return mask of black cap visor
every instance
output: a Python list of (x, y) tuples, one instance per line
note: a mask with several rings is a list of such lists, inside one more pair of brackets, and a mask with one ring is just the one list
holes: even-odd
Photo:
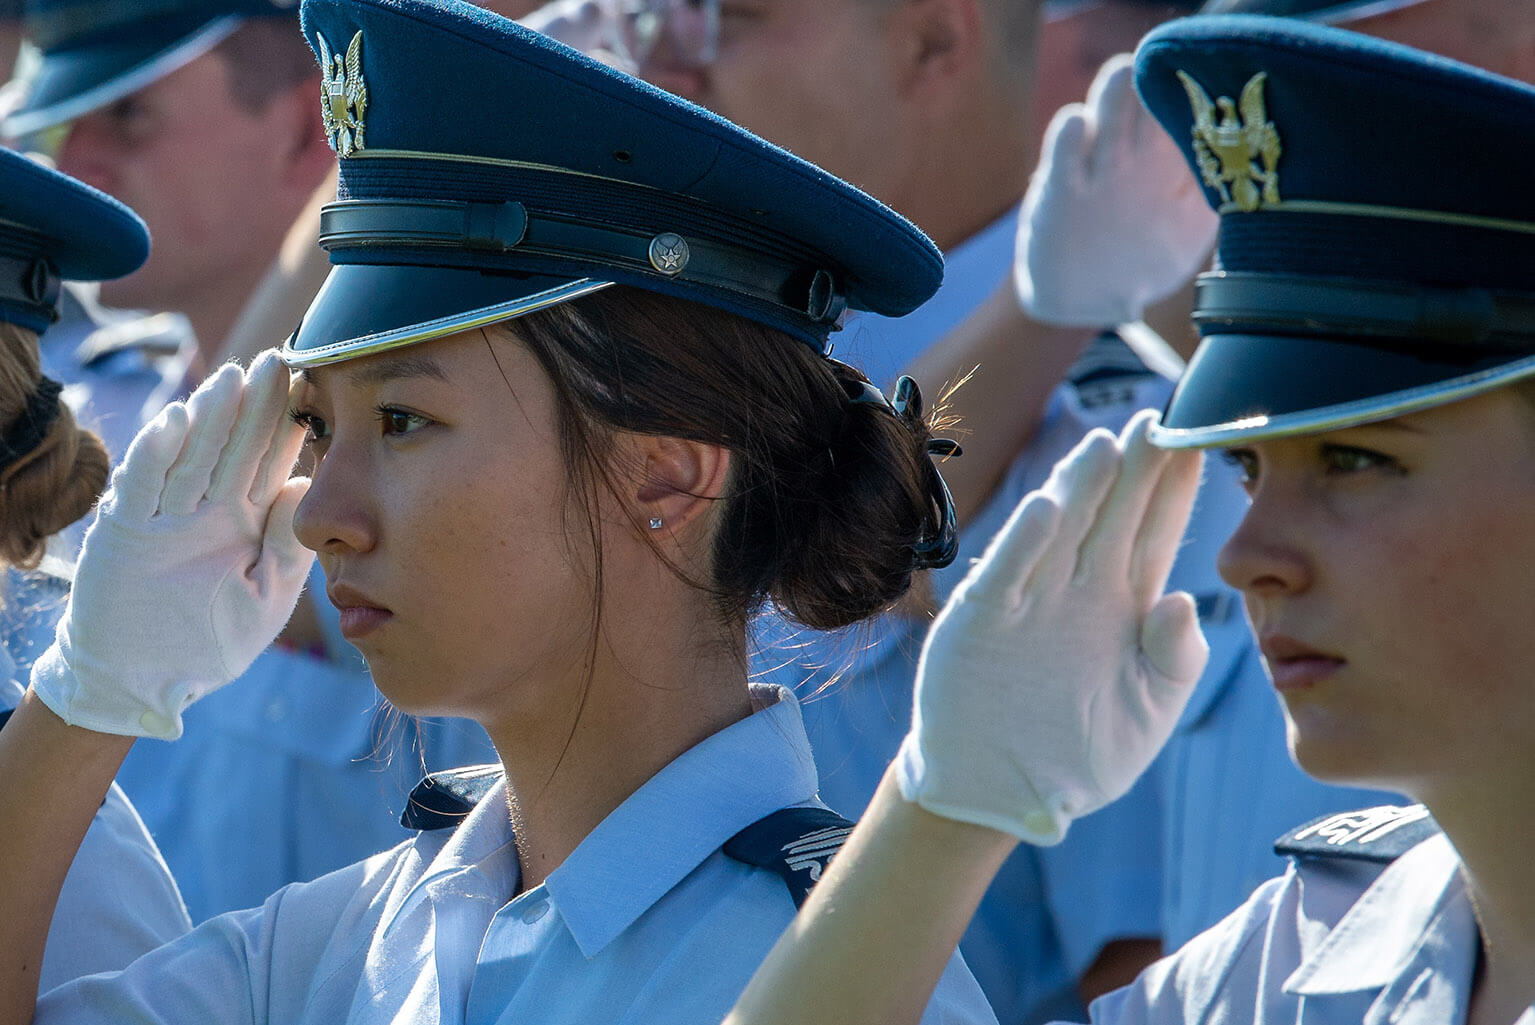
[(577, 298), (609, 286), (611, 282), (587, 278), (488, 272), (472, 269), (394, 265), (345, 264), (334, 266), (298, 328), (285, 345), (281, 356), (291, 368), (311, 367), (357, 358), (509, 320)]
[(1229, 445), (1337, 429), (1383, 420), (1468, 397), (1535, 374), (1535, 353), (1464, 353), (1464, 358), (1395, 349), (1349, 341), (1267, 335), (1219, 334), (1206, 336), (1182, 377), (1158, 425), (1151, 429), (1151, 441), (1164, 448), (1196, 448)]
[(193, 61), (229, 36), (242, 23), (241, 17), (199, 15), (155, 22), (154, 31), (131, 33), (45, 54), (29, 82), (24, 105), (4, 119), (3, 130), (12, 139), (27, 136), (72, 120), (121, 99)]

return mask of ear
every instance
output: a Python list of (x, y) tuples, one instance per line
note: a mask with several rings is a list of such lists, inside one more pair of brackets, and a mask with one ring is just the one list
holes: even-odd
[(294, 85), (271, 101), (278, 116), (274, 123), (277, 139), (281, 140), (285, 157), (285, 178), (287, 184), (307, 195), (315, 189), (335, 164), (335, 157), (324, 129), (322, 112), (319, 100), (319, 80), (317, 76)]
[(634, 508), (640, 527), (648, 532), (672, 534), (704, 513), (724, 495), (728, 482), (731, 453), (723, 446), (668, 437), (637, 436), (639, 464), (642, 468), (636, 487)]
[(898, 84), (904, 96), (920, 105), (946, 107), (956, 94), (973, 90), (977, 74), (983, 73), (989, 57), (984, 19), (979, 0), (907, 0), (890, 11), (892, 38), (899, 48), (898, 57), (903, 71)]

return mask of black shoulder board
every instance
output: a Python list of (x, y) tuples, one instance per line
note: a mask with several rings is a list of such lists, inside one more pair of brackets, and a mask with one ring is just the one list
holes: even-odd
[(1324, 816), (1280, 838), (1275, 844), (1276, 854), (1310, 858), (1344, 858), (1384, 863), (1392, 861), (1420, 843), (1442, 831), (1424, 806), (1420, 805), (1384, 806)]
[(8, 722), (12, 715), (14, 710), (5, 710), (0, 712), (0, 729), (3, 729), (4, 725)]
[(1125, 377), (1142, 377), (1153, 373), (1134, 350), (1114, 331), (1103, 331), (1082, 352), (1067, 372), (1066, 380), (1077, 388)]
[(456, 827), (503, 778), (502, 765), (493, 763), (437, 772), (427, 775), (412, 791), (400, 821), (408, 829), (427, 831)]
[(802, 905), (832, 857), (838, 852), (855, 824), (828, 809), (811, 807), (785, 808), (760, 820), (735, 835), (721, 848), (727, 856), (752, 866), (772, 870), (783, 878), (797, 907)]

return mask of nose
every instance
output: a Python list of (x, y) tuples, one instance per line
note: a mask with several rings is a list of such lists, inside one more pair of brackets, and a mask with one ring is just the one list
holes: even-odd
[(109, 194), (117, 194), (119, 190), (113, 163), (110, 135), (104, 128), (98, 115), (88, 114), (76, 120), (61, 132), (62, 137), (57, 147), (56, 160), (59, 170)]
[(334, 450), (320, 460), (312, 476), (312, 484), (296, 511), (294, 529), (300, 543), (322, 556), (354, 555), (371, 551), (378, 542), (378, 525), (369, 488), (361, 473), (346, 458), (346, 453)]
[(1311, 584), (1311, 563), (1298, 539), (1299, 510), (1271, 488), (1255, 492), (1245, 517), (1218, 554), (1218, 570), (1224, 581), (1250, 599), (1281, 596), (1303, 592)]

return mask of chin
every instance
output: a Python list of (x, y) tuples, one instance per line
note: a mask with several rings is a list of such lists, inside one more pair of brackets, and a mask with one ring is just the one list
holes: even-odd
[[(1300, 769), (1313, 778), (1329, 784), (1399, 790), (1400, 780), (1410, 777), (1411, 773), (1393, 771), (1404, 756), (1402, 752), (1393, 752), (1376, 737), (1352, 722), (1318, 715), (1311, 708), (1297, 712), (1287, 709), (1287, 742), (1292, 759)], [(1406, 757), (1409, 766), (1413, 763), (1409, 753)]]

